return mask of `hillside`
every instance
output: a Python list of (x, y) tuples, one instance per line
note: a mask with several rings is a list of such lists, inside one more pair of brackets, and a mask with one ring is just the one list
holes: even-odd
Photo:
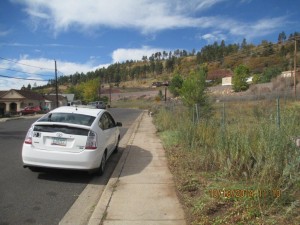
[[(297, 31), (287, 40), (281, 40), (277, 43), (273, 43), (263, 40), (260, 45), (247, 44), (245, 38), (242, 44), (232, 44), (226, 45), (224, 41), (205, 46), (198, 52), (194, 51), (190, 53), (184, 50), (177, 50), (173, 52), (154, 53), (150, 58), (144, 56), (142, 60), (138, 61), (128, 61), (121, 63), (116, 63), (111, 65), (106, 68), (101, 68), (85, 73), (77, 73), (66, 76), (62, 76), (58, 78), (59, 88), (61, 92), (72, 92), (74, 88), (79, 86), (91, 80), (98, 79), (98, 88), (109, 88), (109, 86), (130, 90), (130, 88), (149, 88), (153, 82), (170, 80), (175, 73), (179, 73), (184, 77), (197, 68), (200, 64), (206, 64), (208, 69), (208, 75), (207, 80), (213, 80), (212, 85), (217, 85), (221, 83), (221, 78), (230, 75), (238, 65), (243, 64), (247, 66), (250, 70), (251, 75), (255, 75), (258, 78), (255, 83), (264, 83), (269, 82), (275, 77), (283, 71), (290, 70), (293, 66), (295, 43), (294, 39), (298, 39), (300, 36)], [(53, 90), (55, 84), (55, 80), (50, 80), (46, 86), (32, 88), (43, 93)], [(299, 65), (300, 59), (299, 48), (300, 45), (298, 40), (297, 51), (297, 65)]]

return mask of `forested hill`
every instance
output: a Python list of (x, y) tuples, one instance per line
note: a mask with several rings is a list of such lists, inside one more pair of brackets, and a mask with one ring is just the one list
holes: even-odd
[[(251, 74), (255, 74), (262, 77), (261, 82), (271, 79), (272, 75), (268, 75), (265, 79), (264, 74), (266, 70), (270, 70), (278, 72), (289, 70), (293, 67), (294, 52), (295, 48), (294, 40), (297, 39), (299, 43), (300, 32), (296, 32), (287, 38), (283, 31), (278, 37), (278, 42), (274, 43), (264, 40), (258, 45), (248, 44), (245, 38), (241, 44), (232, 44), (226, 45), (225, 40), (220, 43), (216, 42), (214, 44), (208, 45), (197, 51), (195, 49), (190, 52), (186, 50), (177, 50), (173, 52), (156, 52), (149, 58), (145, 56), (139, 61), (128, 61), (121, 63), (116, 63), (111, 65), (106, 68), (100, 68), (96, 70), (85, 73), (77, 73), (67, 76), (62, 76), (58, 78), (58, 84), (63, 85), (72, 86), (98, 78), (102, 84), (107, 83), (117, 85), (122, 82), (145, 79), (154, 80), (167, 80), (174, 75), (175, 71), (185, 77), (200, 64), (206, 63), (208, 67), (208, 80), (218, 80), (227, 74), (223, 71), (233, 71), (238, 65), (243, 64), (247, 66), (250, 70)], [(55, 80), (49, 80), (47, 87), (55, 85)], [(296, 46), (299, 53), (300, 44)], [(37, 87), (34, 89), (44, 88), (46, 87)], [(298, 66), (299, 64), (299, 57), (298, 58)]]

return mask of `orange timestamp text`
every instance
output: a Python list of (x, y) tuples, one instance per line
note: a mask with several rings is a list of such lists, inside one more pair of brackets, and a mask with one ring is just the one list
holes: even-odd
[(271, 197), (275, 198), (279, 198), (281, 195), (281, 190), (279, 189), (233, 189), (227, 189), (223, 188), (225, 189), (210, 189), (209, 192), (210, 197), (215, 198), (256, 198), (254, 197), (262, 198)]

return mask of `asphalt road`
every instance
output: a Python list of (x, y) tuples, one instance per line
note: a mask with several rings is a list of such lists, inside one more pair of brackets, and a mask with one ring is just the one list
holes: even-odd
[[(11, 120), (0, 123), (0, 225), (9, 225), (30, 224), (49, 225), (58, 224), (85, 188), (90, 182), (104, 185), (108, 182), (109, 178), (121, 155), (122, 149), (118, 154), (112, 155), (107, 164), (106, 170), (103, 176), (98, 178), (85, 172), (56, 170), (48, 170), (38, 173), (34, 173), (29, 170), (22, 167), (21, 150), (25, 135), (32, 122), (37, 119), (25, 119)], [(109, 109), (116, 120), (123, 123), (121, 130), (121, 138), (125, 134), (127, 130), (139, 115), (142, 111), (131, 109)], [(89, 201), (97, 201), (98, 196), (89, 198)]]

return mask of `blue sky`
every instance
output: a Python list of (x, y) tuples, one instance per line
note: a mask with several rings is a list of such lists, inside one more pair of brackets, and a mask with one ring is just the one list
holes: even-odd
[[(295, 0), (154, 0), (1, 0), (0, 5), (0, 90), (19, 89), (24, 85), (33, 84), (41, 85), (48, 83), (39, 80), (54, 79), (54, 60), (57, 60), (58, 76), (91, 71), (107, 66), (113, 63), (129, 60), (141, 60), (144, 55), (149, 56), (158, 51), (172, 51), (179, 49), (200, 51), (203, 46), (224, 40), (226, 44), (241, 43), (244, 37), (248, 43), (259, 44), (263, 40), (277, 42), (278, 34), (284, 30), (287, 36), (296, 31), (300, 32), (300, 1)], [(2, 76), (16, 77), (21, 79), (6, 78)]]

